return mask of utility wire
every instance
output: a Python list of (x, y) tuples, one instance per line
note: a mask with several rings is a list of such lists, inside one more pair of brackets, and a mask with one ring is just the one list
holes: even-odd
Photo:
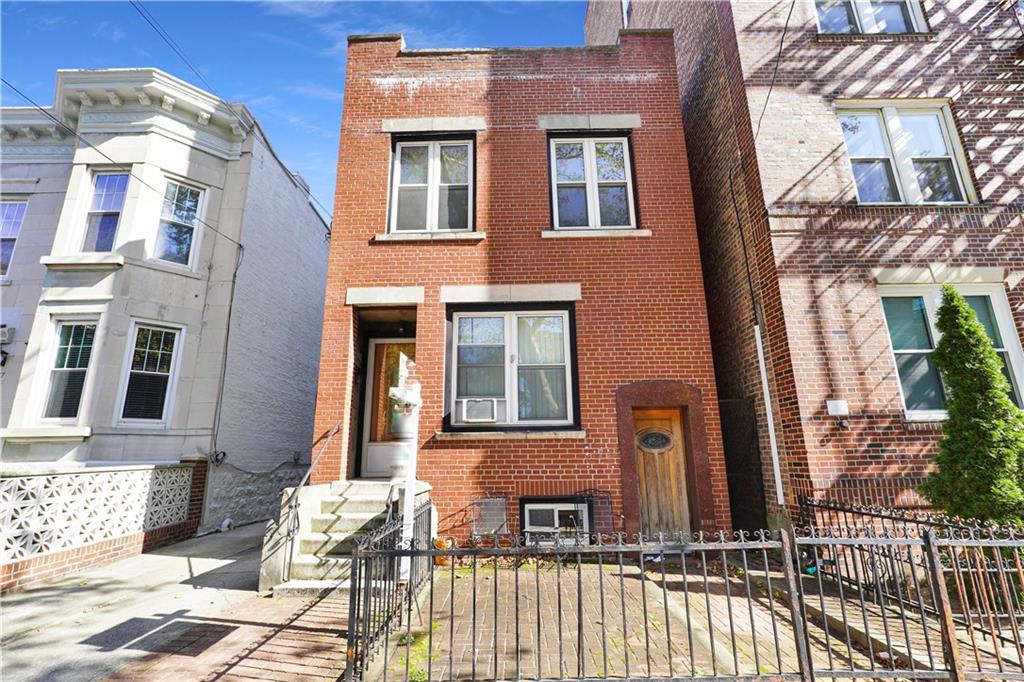
[(763, 107), (758, 119), (754, 140), (756, 143), (761, 127), (761, 123), (767, 109), (768, 105), (776, 80), (780, 66), (785, 39), (788, 31), (788, 27), (797, 0), (792, 0), (785, 22), (779, 45), (778, 53), (776, 57), (772, 76)]
[[(246, 135), (252, 135), (255, 124), (247, 124), (238, 114), (229, 102), (219, 95), (197, 66), (188, 56), (183, 49), (174, 39), (169, 32), (139, 0), (129, 0), (130, 4), (145, 21), (196, 76), (213, 96), (217, 98), (238, 121), (246, 131)], [(313, 193), (309, 192), (310, 199), (322, 210), (329, 221), (332, 214), (317, 198)], [(274, 153), (257, 134), (254, 139), (270, 153)], [(330, 224), (328, 230), (328, 236), (331, 230)]]
[[(131, 166), (116, 161), (104, 152), (83, 137), (75, 130), (54, 116), (45, 108), (36, 102), (5, 78), (0, 75), (0, 81), (24, 100), (58, 126), (76, 138), (83, 144), (95, 151), (117, 168), (125, 171), (143, 185), (163, 197), (165, 193), (149, 183), (145, 179), (134, 173)], [(238, 246), (240, 250), (245, 251), (241, 243), (217, 229), (196, 215), (195, 220), (212, 231)]]

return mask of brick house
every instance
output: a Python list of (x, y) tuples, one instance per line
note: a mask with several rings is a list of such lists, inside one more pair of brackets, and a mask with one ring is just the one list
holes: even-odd
[(349, 41), (333, 234), (329, 266), (315, 433), (324, 434), (340, 421), (343, 428), (316, 468), (312, 483), (387, 477), (402, 458), (386, 390), (414, 367), (423, 388), (417, 476), (431, 485), (441, 535), (497, 530), (549, 532), (556, 527), (625, 532), (727, 528), (730, 523), (721, 430), (670, 31), (622, 31), (616, 46), (545, 49), (406, 50), (401, 35), (352, 36)]
[[(1022, 35), (1011, 3), (989, 0), (968, 6), (943, 0), (857, 1), (626, 2), (591, 2), (586, 19), (587, 43), (608, 44), (621, 28), (674, 28), (679, 85), (705, 281), (722, 419), (736, 525), (755, 525), (765, 512), (750, 493), (763, 478), (769, 514), (806, 493), (896, 505), (923, 504), (914, 489), (927, 475), (944, 419), (942, 385), (928, 356), (936, 341), (935, 316), (939, 286), (949, 281), (967, 295), (1004, 359), (1019, 404), (1024, 388), (1024, 180), (1021, 129)], [(757, 305), (774, 420), (767, 417), (754, 330)], [(781, 491), (772, 465), (776, 435)]]

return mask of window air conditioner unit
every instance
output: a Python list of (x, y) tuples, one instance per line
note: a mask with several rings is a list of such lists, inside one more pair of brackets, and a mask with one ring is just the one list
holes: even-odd
[(5, 325), (0, 325), (0, 344), (8, 344), (13, 342), (15, 334), (16, 328)]
[(460, 399), (463, 409), (462, 420), (466, 423), (493, 423), (497, 421), (497, 399)]

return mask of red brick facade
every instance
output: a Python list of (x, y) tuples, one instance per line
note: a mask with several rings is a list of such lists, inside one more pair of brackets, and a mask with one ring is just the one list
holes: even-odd
[(190, 538), (195, 535), (201, 520), (207, 476), (208, 463), (204, 460), (192, 464), (187, 516), (184, 522), (60, 551), (52, 552), (0, 565), (0, 593), (23, 589), (67, 575), (103, 565)]
[[(696, 529), (725, 528), (730, 524), (721, 432), (671, 35), (665, 32), (624, 32), (615, 46), (587, 48), (405, 51), (399, 35), (350, 39), (319, 384), (316, 434), (326, 433), (340, 420), (344, 430), (328, 449), (313, 477), (315, 483), (355, 476), (360, 388), (365, 371), (359, 309), (346, 304), (346, 292), (353, 287), (424, 287), (423, 301), (415, 306), (416, 370), (424, 390), (419, 433), (419, 478), (431, 482), (442, 533), (465, 534), (472, 502), (491, 495), (505, 496), (512, 530), (518, 528), (518, 499), (523, 496), (589, 495), (594, 499), (595, 524), (599, 530), (636, 530), (635, 495), (625, 498), (616, 391), (656, 379), (680, 388), (692, 443), (688, 456), (702, 479), (691, 482), (690, 502)], [(437, 437), (445, 426), (446, 304), (439, 299), (442, 285), (522, 285), (578, 282), (582, 295), (574, 303), (581, 437), (559, 438), (535, 432), (530, 439), (451, 440)], [(386, 241), (374, 238), (387, 231), (392, 135), (382, 131), (384, 119), (483, 116), (487, 128), (476, 132), (475, 228), (485, 239), (449, 241)], [(651, 232), (645, 237), (541, 238), (552, 226), (547, 131), (539, 126), (538, 115), (638, 114), (643, 124), (631, 131), (638, 227)], [(646, 384), (654, 401), (664, 384)]]
[[(811, 493), (849, 500), (902, 505), (922, 504), (913, 488), (927, 475), (942, 425), (906, 419), (878, 288), (890, 281), (989, 282), (1005, 295), (1018, 336), (1024, 335), (1024, 151), (1018, 121), (1024, 113), (1019, 90), (1024, 74), (1017, 50), (1023, 40), (1009, 4), (991, 0), (970, 6), (944, 1), (921, 2), (927, 30), (915, 34), (841, 36), (819, 35), (813, 2), (661, 2), (634, 0), (630, 4), (630, 28), (673, 28), (683, 110), (720, 399), (754, 402), (769, 511), (774, 500), (765, 413), (751, 328), (754, 316), (744, 262), (745, 239), (755, 299), (762, 312), (786, 499), (791, 511), (796, 495)], [(886, 101), (923, 99), (946, 104), (952, 113), (979, 201), (967, 206), (859, 206), (835, 105), (846, 100)], [(588, 44), (609, 44), (622, 26), (622, 3), (591, 1), (585, 27)], [(828, 398), (849, 401), (849, 429), (825, 413)]]

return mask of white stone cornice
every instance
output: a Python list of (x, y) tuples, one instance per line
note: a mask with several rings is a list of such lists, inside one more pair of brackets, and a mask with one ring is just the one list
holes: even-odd
[(197, 122), (201, 125), (205, 126), (209, 124), (211, 116), (209, 112), (201, 111), (197, 115)]
[(233, 123), (229, 125), (233, 135), (240, 138), (244, 137), (244, 133), (239, 123)]
[(0, 137), (3, 141), (8, 142), (12, 141), (15, 137), (14, 133), (11, 129), (7, 127), (3, 127), (0, 131)]
[(55, 125), (51, 127), (50, 126), (49, 131), (52, 138), (59, 141), (64, 139), (65, 136), (64, 129), (60, 126)]
[(115, 91), (111, 90), (106, 90), (105, 94), (109, 101), (112, 106), (119, 107), (123, 105), (123, 101), (119, 95)]
[(38, 134), (32, 127), (26, 126), (20, 128), (21, 134), (27, 138), (32, 141), (38, 140)]
[(148, 94), (144, 90), (140, 88), (136, 88), (134, 92), (138, 100), (140, 105), (145, 106), (151, 105), (151, 100)]
[(86, 92), (82, 90), (78, 90), (76, 93), (79, 103), (83, 106), (93, 106), (94, 102), (91, 98)]
[(169, 112), (173, 112), (176, 103), (176, 99), (168, 95), (164, 95), (162, 99), (161, 106), (165, 111)]

